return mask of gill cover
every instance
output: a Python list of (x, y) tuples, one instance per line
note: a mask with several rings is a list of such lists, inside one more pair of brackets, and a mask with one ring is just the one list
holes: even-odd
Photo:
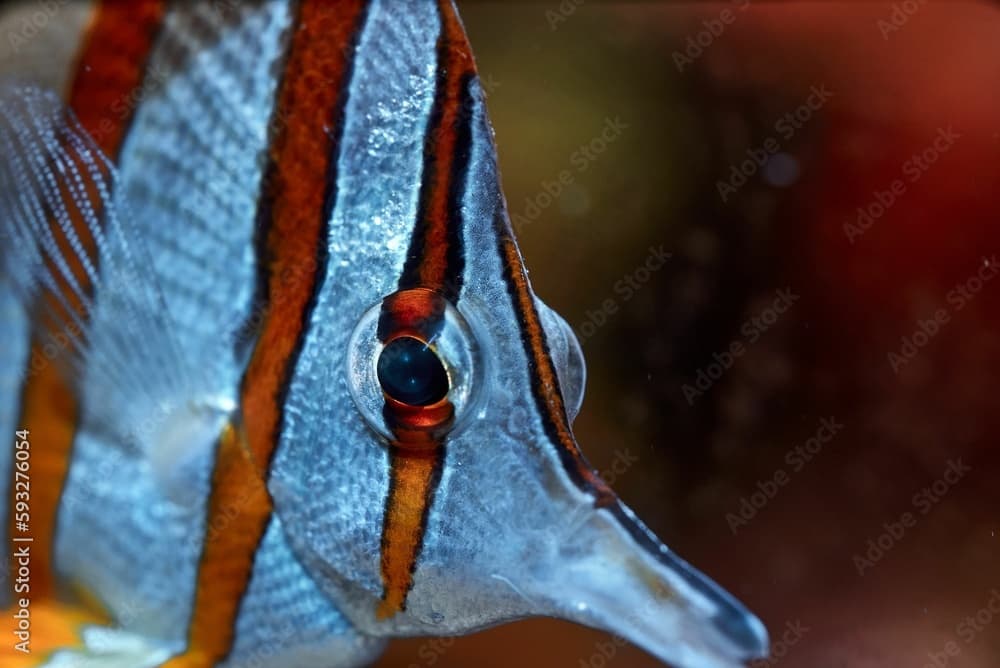
[(577, 341), (564, 322), (534, 297), (508, 220), (483, 93), (462, 26), (451, 0), (410, 2), (374, 1), (367, 7), (353, 46), (345, 43), (351, 61), (333, 188), (332, 214), (325, 224), (328, 259), (288, 388), (278, 446), (269, 474), (269, 490), (292, 547), (323, 590), (364, 634), (382, 636), (459, 634), (530, 615), (556, 616), (617, 633), (679, 667), (734, 666), (767, 653), (766, 633), (759, 621), (720, 588), (678, 558), (641, 524), (589, 467), (569, 428), (582, 398), (584, 371)]

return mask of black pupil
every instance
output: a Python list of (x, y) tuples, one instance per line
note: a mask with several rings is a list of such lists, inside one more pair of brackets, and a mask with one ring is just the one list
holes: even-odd
[(445, 397), (449, 389), (449, 381), (445, 369), (437, 355), (420, 340), (409, 337), (401, 337), (390, 342), (382, 351), (377, 362), (377, 373), (378, 379), (385, 393), (395, 400), (409, 405), (424, 406), (433, 404)]

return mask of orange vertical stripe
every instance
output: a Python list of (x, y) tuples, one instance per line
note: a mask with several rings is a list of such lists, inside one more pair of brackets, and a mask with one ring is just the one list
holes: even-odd
[[(59, 502), (68, 470), (79, 414), (77, 398), (49, 348), (48, 352), (41, 337), (45, 332), (36, 328), (22, 398), (20, 428), (29, 430), (32, 443), (30, 525), (25, 531), (11, 512), (8, 537), (29, 536), (33, 537), (30, 596), (34, 601), (51, 595), (55, 588), (53, 552)], [(116, 156), (135, 108), (134, 93), (142, 82), (145, 64), (162, 16), (162, 2), (106, 3), (97, 9), (85, 36), (68, 102), (84, 127), (90, 132), (108, 156)], [(90, 255), (94, 255), (91, 238), (81, 224), (76, 228)], [(78, 278), (84, 279), (83, 267), (68, 253), (69, 267)], [(72, 307), (82, 311), (82, 305), (70, 299)], [(81, 333), (74, 331), (69, 338), (74, 339)], [(70, 351), (55, 351), (56, 356)]]
[(366, 3), (360, 0), (302, 0), (294, 21), (291, 40), (277, 97), (268, 166), (264, 178), (259, 216), (262, 221), (259, 258), (267, 311), (242, 384), (241, 407), (245, 443), (227, 434), (221, 441), (216, 463), (207, 521), (209, 528), (202, 552), (187, 650), (164, 664), (164, 668), (199, 668), (220, 662), (231, 650), (240, 603), (252, 574), (254, 556), (270, 520), (272, 506), (264, 482), (278, 440), (287, 388), (305, 333), (315, 294), (325, 270), (326, 227), (332, 206), (332, 184), (351, 56)]
[(208, 517), (202, 557), (199, 566), (194, 610), (190, 624), (186, 651), (163, 664), (163, 668), (198, 668), (212, 666), (225, 657), (233, 643), (238, 609), (253, 567), (254, 556), (271, 514), (271, 502), (265, 486), (254, 465), (245, 441), (245, 433), (233, 425), (227, 425), (220, 439), (211, 483), (213, 492), (209, 500)]
[(452, 0), (440, 0), (442, 23), (438, 68), (441, 73), (443, 90), (439, 91), (440, 118), (436, 127), (432, 127), (428, 138), (433, 155), (429, 166), (432, 172), (425, 183), (425, 193), (423, 253), (418, 272), (420, 286), (439, 290), (443, 288), (448, 276), (449, 225), (455, 213), (449, 210), (449, 195), (455, 175), (452, 169), (456, 156), (459, 115), (469, 111), (461, 109), (462, 86), (468, 76), (475, 73), (475, 65), (469, 45)]
[(417, 453), (404, 451), (394, 446), (391, 453), (392, 476), (382, 541), (381, 569), (384, 585), (383, 598), (377, 610), (377, 618), (383, 619), (391, 616), (405, 607), (405, 599), (412, 585), (413, 569), (420, 551), (430, 503), (440, 476), (443, 454), (441, 450)]
[(69, 92), (68, 101), (82, 125), (109, 157), (116, 158), (137, 105), (157, 86), (163, 83), (155, 78), (146, 79), (146, 65), (165, 12), (165, 0), (105, 0), (95, 12), (76, 63), (76, 72)]
[(437, 85), (425, 140), (423, 174), (420, 196), (420, 205), (408, 255), (399, 284), (401, 290), (419, 287), (435, 290), (454, 300), (460, 291), (464, 261), (462, 244), (461, 215), (453, 198), (463, 165), (460, 156), (469, 152), (468, 138), (461, 136), (461, 129), (467, 129), (470, 110), (466, 104), (465, 87), (477, 71), (470, 47), (452, 0), (438, 0), (442, 24), (437, 43)]
[(330, 1), (306, 0), (302, 3), (278, 100), (278, 130), (270, 150), (270, 167), (265, 186), (265, 259), (267, 313), (244, 379), (241, 399), (250, 447), (260, 471), (267, 470), (280, 426), (285, 391), (304, 332), (321, 271), (320, 260), (325, 252), (331, 165), (336, 159), (332, 128), (340, 128), (341, 93), (346, 81), (349, 51), (364, 4), (359, 0)]
[[(419, 213), (409, 254), (400, 282), (401, 291), (384, 302), (379, 331), (382, 341), (389, 341), (414, 316), (403, 312), (411, 309), (429, 320), (440, 311), (435, 300), (422, 290), (429, 290), (457, 300), (464, 261), (462, 257), (459, 203), (452, 200), (457, 178), (464, 178), (457, 170), (460, 153), (469, 149), (460, 138), (460, 129), (470, 113), (464, 88), (476, 71), (471, 49), (452, 0), (438, 0), (442, 33), (438, 36), (437, 88), (425, 145), (424, 172)], [(393, 427), (395, 439), (390, 454), (390, 487), (386, 502), (381, 547), (382, 600), (376, 612), (378, 618), (385, 619), (404, 609), (423, 542), (427, 519), (439, 480), (444, 458), (444, 440), (453, 409), (447, 401), (431, 409), (445, 419), (418, 443), (411, 442), (427, 426), (415, 427), (413, 420), (427, 420), (428, 409), (398, 414), (399, 405), (386, 401), (397, 422)]]

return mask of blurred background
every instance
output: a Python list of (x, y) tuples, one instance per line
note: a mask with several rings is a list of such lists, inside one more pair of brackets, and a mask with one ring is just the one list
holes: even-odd
[[(1000, 665), (1000, 409), (1000, 278), (1000, 202), (1000, 6), (983, 2), (764, 2), (612, 3), (589, 0), (514, 3), (458, 0), (489, 96), (509, 205), (536, 291), (578, 331), (588, 364), (590, 383), (575, 430), (586, 454), (624, 499), (668, 544), (759, 613), (771, 632), (775, 655), (767, 665), (818, 667), (920, 666), (993, 667)], [(380, 667), (527, 666), (628, 668), (660, 665), (644, 652), (605, 635), (558, 621), (532, 620), (457, 639), (394, 642)], [(661, 246), (669, 260), (650, 261)]]

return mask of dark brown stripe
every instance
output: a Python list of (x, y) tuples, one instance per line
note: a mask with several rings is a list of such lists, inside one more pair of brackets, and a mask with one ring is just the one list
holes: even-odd
[(460, 295), (465, 265), (463, 235), (462, 207), (471, 143), (471, 105), (469, 95), (469, 84), (476, 72), (473, 58), (462, 26), (451, 0), (439, 0), (442, 28), (437, 45), (437, 80), (435, 97), (429, 118), (424, 150), (423, 176), (417, 217), (408, 254), (399, 283), (399, 290), (421, 287), (437, 290), (454, 303)]
[(544, 331), (536, 307), (526, 271), (505, 212), (498, 212), (495, 222), (499, 254), (504, 270), (504, 277), (521, 330), (521, 335), (527, 356), (533, 396), (547, 434), (557, 450), (566, 471), (580, 488), (595, 495), (595, 505), (606, 506), (616, 502), (616, 496), (586, 461), (572, 433), (561, 390)]

